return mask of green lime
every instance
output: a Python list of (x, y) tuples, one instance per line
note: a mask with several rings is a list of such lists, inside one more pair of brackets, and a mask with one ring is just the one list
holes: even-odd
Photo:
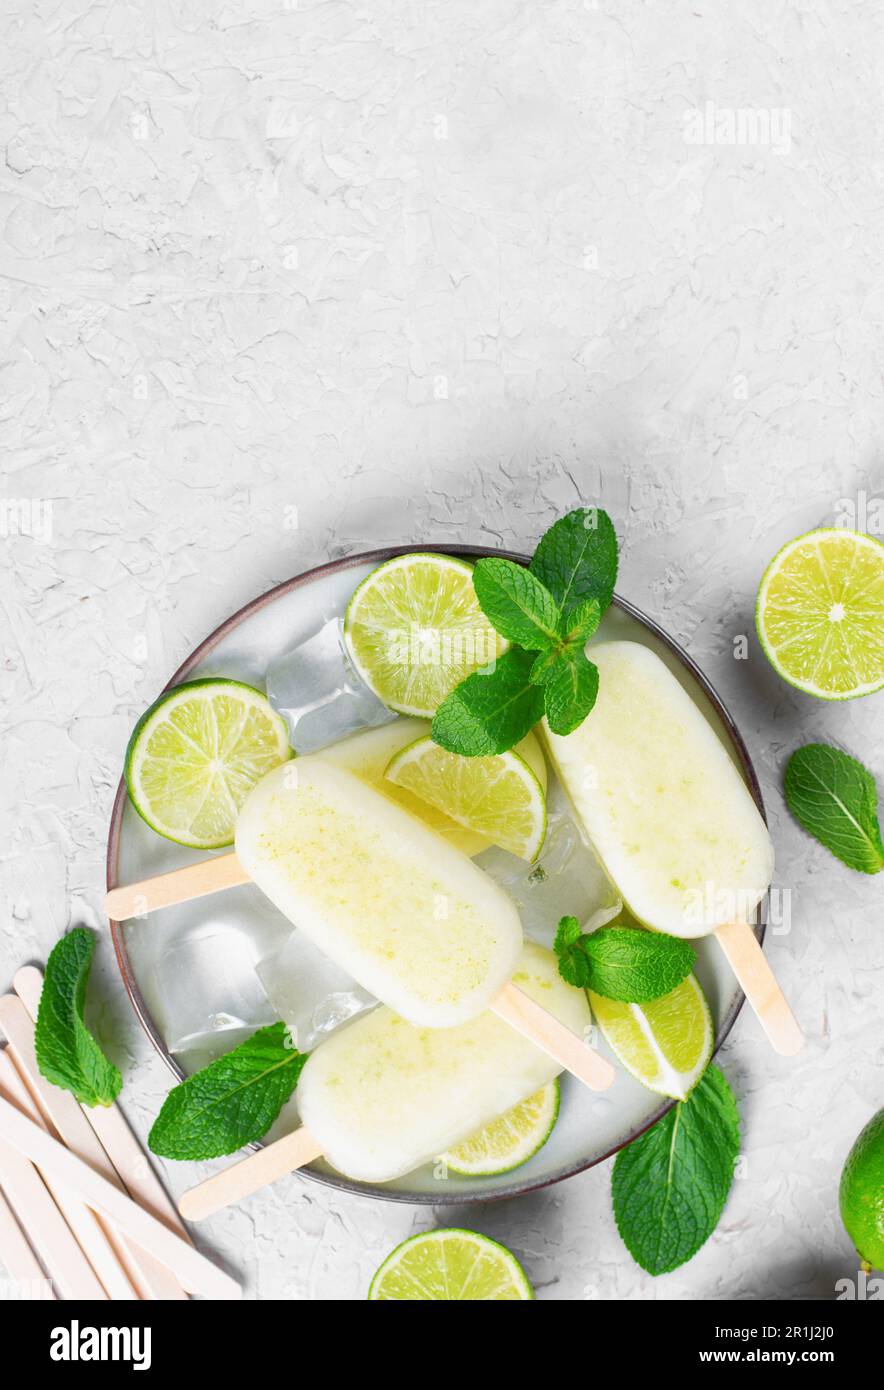
[(386, 779), (385, 772), (393, 756), (408, 745), (429, 734), (430, 721), (409, 717), (401, 717), (377, 728), (366, 728), (322, 750), (323, 759), (345, 768), (374, 786), (387, 797), (397, 802), (470, 857), (474, 857), (492, 844), (486, 837), (468, 829), (414, 794), (406, 788), (397, 786)]
[(558, 1116), (560, 1100), (559, 1081), (554, 1079), (529, 1098), (507, 1111), (468, 1139), (439, 1157), (452, 1172), (469, 1176), (493, 1176), (505, 1173), (525, 1163), (539, 1151), (548, 1140)]
[(386, 770), (386, 778), (400, 788), (404, 788), (457, 823), (531, 863), (538, 857), (546, 832), (545, 762), (537, 740), (530, 733), (516, 749), (501, 754), (467, 757), (444, 750), (429, 737), (420, 738), (393, 756)]
[(847, 1157), (841, 1176), (839, 1198), (842, 1221), (862, 1260), (872, 1268), (884, 1271), (884, 1107), (873, 1116), (861, 1132)]
[(594, 1017), (610, 1047), (629, 1072), (650, 1090), (684, 1101), (703, 1073), (711, 1056), (714, 1038), (710, 1010), (697, 980), (691, 974), (667, 995), (641, 1004), (619, 1002), (588, 991)]
[(842, 700), (871, 693), (884, 687), (884, 544), (867, 535), (839, 528), (819, 529), (790, 541), (776, 554), (764, 574), (757, 596), (756, 623), (762, 647), (777, 672), (798, 689), (828, 700)]
[(486, 1237), (464, 1229), (447, 1228), (413, 1236), (394, 1249), (374, 1275), (368, 1295), (369, 1301), (518, 1301), (533, 1300), (534, 1294), (520, 1263), (505, 1247)]
[(236, 817), (249, 791), (263, 775), (292, 756), (285, 724), (261, 692), (245, 684), (222, 678), (208, 678), (183, 684), (160, 696), (139, 720), (130, 739), (125, 759), (125, 777), (131, 801), (144, 820), (158, 833), (180, 844), (203, 849), (218, 848), (233, 843)]
[(345, 617), (344, 636), (349, 655), (362, 678), (383, 702), (400, 713), (431, 718), (447, 695), (472, 671), (490, 664), (509, 647), (480, 609), (474, 588), (472, 566), (453, 557), (428, 553), (409, 553), (386, 562), (369, 574), (352, 595)]

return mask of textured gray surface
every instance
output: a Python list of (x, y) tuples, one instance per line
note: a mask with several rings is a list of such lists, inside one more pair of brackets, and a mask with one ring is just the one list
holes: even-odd
[[(872, 5), (618, 3), (353, 5), (277, 3), (35, 6), (9, 0), (0, 48), (3, 85), (1, 438), (6, 501), (51, 500), (52, 538), (21, 534), (47, 514), (6, 506), (0, 550), (3, 693), (1, 986), (75, 921), (100, 927), (106, 823), (130, 725), (182, 658), (225, 615), (275, 583), (329, 557), (387, 542), (454, 539), (529, 548), (554, 516), (581, 501), (605, 504), (624, 539), (620, 589), (682, 640), (732, 706), (762, 775), (778, 853), (777, 885), (791, 890), (792, 932), (770, 938), (770, 955), (809, 1035), (796, 1063), (774, 1058), (744, 1015), (720, 1059), (741, 1100), (745, 1160), (719, 1230), (693, 1263), (655, 1282), (632, 1265), (610, 1217), (608, 1165), (517, 1203), (444, 1213), (504, 1240), (522, 1256), (542, 1298), (826, 1298), (855, 1265), (836, 1214), (837, 1173), (855, 1134), (882, 1100), (880, 886), (837, 865), (787, 819), (780, 794), (781, 766), (792, 747), (815, 736), (840, 741), (883, 776), (881, 698), (830, 708), (793, 693), (769, 671), (753, 637), (752, 598), (766, 559), (792, 534), (862, 514), (880, 496), (882, 182), (881, 21)], [(253, 1297), (363, 1298), (371, 1271), (397, 1240), (433, 1222), (429, 1212), (343, 1199), (294, 1178), (205, 1226), (199, 1238), (242, 1273)], [(126, 1113), (144, 1134), (169, 1080), (131, 1016), (105, 939), (100, 959), (101, 1031), (126, 1071)], [(728, 145), (728, 121), (745, 107), (763, 111), (751, 144)], [(719, 142), (693, 144), (690, 111), (714, 103)], [(191, 1168), (167, 1173), (175, 1191), (194, 1181)], [(739, 635), (748, 634), (748, 659), (733, 659)]]

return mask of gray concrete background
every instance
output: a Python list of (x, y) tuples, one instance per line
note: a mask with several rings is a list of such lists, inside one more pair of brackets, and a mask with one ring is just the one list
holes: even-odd
[[(881, 17), (870, 3), (700, 4), (500, 0), (372, 6), (290, 0), (107, 6), (66, 0), (51, 8), (8, 0), (2, 23), (3, 140), (0, 422), (6, 506), (0, 546), (3, 700), (1, 987), (76, 921), (106, 929), (100, 911), (106, 826), (130, 726), (182, 658), (222, 618), (275, 583), (328, 558), (389, 542), (462, 540), (529, 549), (555, 516), (581, 502), (608, 507), (623, 541), (620, 589), (685, 643), (732, 707), (761, 773), (778, 854), (777, 885), (791, 890), (792, 932), (770, 938), (769, 953), (807, 1031), (808, 1049), (795, 1063), (774, 1058), (745, 1014), (719, 1058), (742, 1104), (745, 1157), (719, 1230), (691, 1264), (656, 1282), (636, 1268), (619, 1240), (609, 1208), (609, 1164), (520, 1202), (443, 1213), (512, 1245), (544, 1298), (827, 1298), (856, 1265), (836, 1214), (839, 1167), (855, 1135), (882, 1100), (880, 884), (845, 870), (789, 821), (779, 787), (787, 753), (810, 738), (837, 740), (883, 776), (881, 696), (837, 708), (795, 694), (768, 669), (753, 634), (753, 593), (767, 560), (785, 539), (819, 524), (884, 525), (881, 461), (882, 187)], [(293, 1179), (207, 1224), (199, 1238), (241, 1272), (252, 1297), (363, 1299), (371, 1272), (396, 1241), (435, 1222), (430, 1211), (357, 1201)], [(125, 1068), (125, 1112), (144, 1135), (169, 1082), (131, 1015), (105, 938), (96, 983), (100, 1032)], [(191, 1168), (166, 1173), (176, 1192), (194, 1181)]]

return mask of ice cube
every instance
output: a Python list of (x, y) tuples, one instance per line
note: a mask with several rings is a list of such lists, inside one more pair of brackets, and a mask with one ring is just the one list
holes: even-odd
[(225, 1035), (224, 1052), (254, 1030), (278, 1019), (256, 973), (256, 965), (267, 946), (238, 926), (203, 923), (175, 940), (159, 955), (154, 967), (155, 981), (154, 997), (160, 1002), (159, 1026), (171, 1053), (179, 1053), (206, 1046), (210, 1038)]
[(502, 849), (495, 847), (482, 852), (475, 861), (508, 891), (519, 909), (526, 935), (543, 945), (551, 946), (560, 917), (567, 915), (576, 916), (584, 930), (592, 930), (617, 916), (622, 908), (622, 901), (594, 852), (583, 840), (557, 783), (551, 783), (548, 794), (548, 828), (546, 840), (537, 861), (531, 865)]
[(308, 753), (335, 742), (364, 727), (375, 727), (390, 721), (397, 716), (380, 702), (354, 669), (344, 646), (341, 620), (333, 617), (303, 642), (272, 662), (267, 670), (266, 687), (270, 701), (287, 722), (292, 745), (298, 753)]
[(288, 1024), (295, 1044), (302, 1051), (309, 1051), (329, 1032), (342, 1023), (373, 1006), (377, 1001), (344, 971), (330, 960), (300, 932), (295, 930), (281, 948), (259, 962), (256, 972), (277, 1015)]

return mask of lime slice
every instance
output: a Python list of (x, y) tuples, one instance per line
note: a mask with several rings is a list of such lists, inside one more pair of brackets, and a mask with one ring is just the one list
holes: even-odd
[(545, 762), (536, 739), (530, 733), (517, 748), (501, 754), (467, 757), (441, 749), (430, 737), (420, 738), (393, 757), (386, 770), (386, 778), (400, 788), (404, 788), (466, 828), (485, 836), (489, 841), (532, 863), (538, 857), (546, 832)]
[(713, 1031), (710, 1010), (697, 980), (691, 974), (666, 996), (640, 1004), (619, 1002), (588, 991), (593, 1014), (609, 1046), (629, 1072), (649, 1090), (684, 1101), (705, 1070), (712, 1053)]
[(774, 557), (764, 575), (757, 595), (756, 626), (764, 652), (780, 676), (801, 690), (828, 700), (848, 699), (871, 693), (884, 687), (884, 545), (870, 536), (839, 528), (815, 530), (788, 543)]
[(345, 615), (344, 636), (348, 652), (361, 677), (385, 704), (403, 714), (431, 717), (445, 698), (467, 674), (490, 663), (507, 649), (508, 643), (496, 632), (480, 609), (473, 586), (471, 565), (451, 557), (426, 553), (412, 553), (390, 560), (373, 571), (354, 592)]
[(451, 1172), (471, 1176), (492, 1176), (505, 1173), (525, 1163), (540, 1150), (549, 1138), (558, 1116), (560, 1100), (559, 1082), (555, 1079), (521, 1103), (513, 1107), (465, 1141), (439, 1157)]
[(428, 736), (431, 726), (430, 721), (409, 717), (400, 717), (380, 727), (364, 729), (322, 750), (322, 758), (346, 769), (368, 782), (387, 797), (397, 802), (441, 836), (472, 858), (489, 847), (492, 842), (486, 837), (458, 823), (445, 813), (421, 799), (405, 787), (401, 787), (386, 779), (385, 771), (393, 756), (418, 739)]
[(143, 715), (134, 729), (126, 752), (125, 777), (132, 804), (147, 823), (160, 834), (180, 844), (203, 849), (222, 847), (233, 842), (236, 816), (248, 792), (264, 774), (292, 756), (285, 724), (261, 692), (237, 681), (210, 677), (181, 685), (161, 696)]
[(884, 1109), (880, 1109), (864, 1128), (851, 1149), (844, 1166), (840, 1182), (839, 1201), (842, 1219), (862, 1261), (870, 1268), (884, 1271)]
[(519, 1262), (508, 1250), (493, 1240), (468, 1230), (447, 1228), (413, 1236), (394, 1249), (374, 1275), (368, 1295), (369, 1301), (525, 1301), (534, 1299), (534, 1293)]

